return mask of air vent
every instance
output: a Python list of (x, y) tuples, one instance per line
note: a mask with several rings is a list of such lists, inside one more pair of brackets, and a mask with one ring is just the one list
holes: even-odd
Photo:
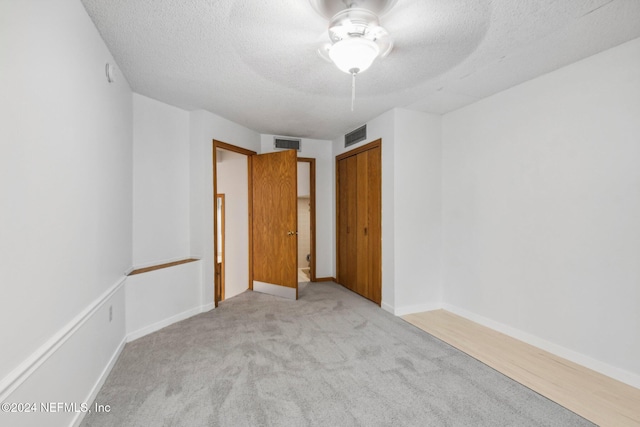
[(279, 149), (292, 149), (300, 151), (301, 141), (300, 139), (278, 138), (274, 136), (274, 148)]
[(345, 147), (348, 147), (364, 140), (367, 138), (366, 125), (363, 126), (345, 135)]

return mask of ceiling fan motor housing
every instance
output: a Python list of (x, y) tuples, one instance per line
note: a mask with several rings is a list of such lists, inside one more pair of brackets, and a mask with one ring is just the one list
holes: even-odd
[(329, 26), (329, 33), (331, 41), (334, 43), (349, 37), (363, 37), (371, 39), (375, 39), (376, 34), (373, 34), (379, 26), (379, 21), (377, 16), (372, 12), (366, 9), (358, 8), (350, 8), (337, 13), (331, 20)]
[(315, 11), (325, 18), (330, 19), (336, 15), (340, 11), (351, 8), (360, 8), (368, 10), (379, 16), (383, 16), (387, 12), (397, 3), (397, 0), (309, 0)]

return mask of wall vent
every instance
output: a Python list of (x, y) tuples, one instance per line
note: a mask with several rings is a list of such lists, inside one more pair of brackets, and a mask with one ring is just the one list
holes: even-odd
[(363, 126), (345, 135), (345, 148), (355, 144), (364, 140), (366, 140), (367, 136), (366, 125)]
[(300, 151), (301, 147), (301, 139), (282, 138), (274, 137), (274, 148), (279, 149), (292, 149)]

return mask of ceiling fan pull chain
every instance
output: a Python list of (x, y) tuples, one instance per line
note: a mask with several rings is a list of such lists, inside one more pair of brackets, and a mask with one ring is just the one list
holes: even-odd
[(356, 73), (352, 73), (352, 94), (351, 105), (351, 109), (352, 113), (354, 111), (355, 93), (355, 89)]

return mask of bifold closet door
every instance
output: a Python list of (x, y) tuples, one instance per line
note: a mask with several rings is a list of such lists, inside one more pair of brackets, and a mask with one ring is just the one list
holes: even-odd
[(356, 180), (356, 163), (355, 158), (348, 158), (338, 162), (338, 202), (339, 206), (338, 243), (339, 243), (338, 254), (339, 258), (338, 263), (338, 279), (341, 284), (351, 290), (355, 290), (355, 267), (357, 259), (355, 234), (354, 229), (356, 221), (356, 188), (355, 184)]
[(369, 201), (368, 150), (353, 157), (355, 159), (357, 168), (356, 191), (357, 208), (355, 234), (357, 259), (356, 266), (356, 277), (355, 292), (370, 299), (369, 265), (371, 261), (369, 254), (369, 232), (368, 199)]
[(368, 240), (367, 250), (368, 290), (368, 298), (379, 304), (381, 303), (381, 283), (382, 285), (381, 270), (382, 243), (381, 234), (381, 152), (380, 146), (367, 151), (367, 175), (368, 179), (367, 192), (367, 217), (368, 230), (367, 234)]
[(379, 304), (381, 299), (381, 152), (379, 145), (338, 160), (337, 164), (338, 224), (338, 280), (345, 287)]

